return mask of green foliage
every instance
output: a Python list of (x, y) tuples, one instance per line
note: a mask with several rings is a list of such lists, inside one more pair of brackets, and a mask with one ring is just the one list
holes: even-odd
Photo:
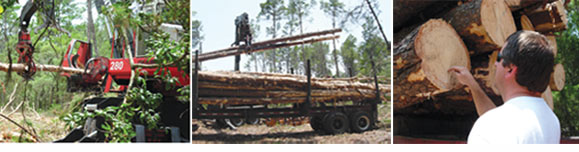
[(560, 121), (563, 136), (575, 136), (579, 135), (579, 115), (576, 111), (579, 107), (579, 32), (578, 34), (579, 26), (579, 4), (577, 0), (572, 0), (568, 5), (567, 11), (568, 19), (568, 29), (564, 31), (555, 33), (558, 37), (556, 38), (558, 51), (556, 58), (556, 62), (563, 64), (565, 71), (565, 85), (563, 90), (553, 92), (553, 96), (555, 109), (554, 110)]
[[(160, 93), (153, 93), (147, 89), (147, 80), (153, 79), (160, 80), (166, 84), (165, 89), (170, 90), (174, 89), (178, 83), (177, 77), (173, 77), (166, 68), (171, 67), (178, 67), (185, 75), (189, 73), (189, 44), (190, 40), (189, 35), (189, 1), (167, 1), (167, 8), (161, 13), (141, 13), (137, 15), (133, 14), (129, 7), (129, 2), (116, 3), (104, 13), (113, 23), (117, 29), (124, 33), (130, 29), (137, 28), (150, 35), (145, 41), (147, 48), (148, 56), (158, 67), (153, 78), (134, 77), (135, 84), (126, 94), (124, 103), (117, 107), (113, 106), (97, 110), (93, 113), (83, 112), (76, 112), (66, 116), (64, 119), (70, 127), (82, 125), (87, 118), (96, 116), (105, 118), (105, 124), (101, 126), (106, 132), (107, 139), (111, 142), (129, 142), (136, 135), (133, 123), (145, 125), (147, 129), (158, 129), (160, 124), (160, 115), (156, 110), (163, 101), (163, 95)], [(170, 39), (169, 34), (160, 29), (161, 23), (171, 23), (181, 25), (185, 31), (182, 37), (177, 40)], [(187, 102), (189, 101), (190, 87), (181, 87), (176, 90), (182, 95), (177, 98)], [(140, 73), (137, 68), (135, 73)]]
[[(203, 38), (201, 34), (202, 28), (201, 21), (197, 20), (192, 20), (191, 23), (191, 38), (192, 36), (191, 43), (191, 48), (197, 48), (199, 44), (202, 40)], [(191, 17), (193, 18), (196, 14), (195, 10), (194, 12), (193, 10), (192, 13)], [(255, 33), (254, 31), (253, 33)]]
[(558, 117), (562, 131), (562, 136), (577, 136), (579, 133), (579, 116), (576, 111), (579, 109), (579, 84), (577, 85), (566, 85), (564, 89), (560, 91), (553, 91), (554, 107), (554, 111)]
[(329, 45), (326, 43), (321, 42), (317, 42), (307, 46), (306, 46), (304, 51), (302, 55), (306, 57), (306, 59), (310, 59), (310, 63), (312, 74), (316, 76), (317, 77), (324, 77), (331, 76), (332, 74), (329, 68), (327, 63), (329, 63), (327, 55), (328, 55), (329, 51)]
[(320, 4), (320, 8), (328, 15), (332, 17), (332, 24), (333, 28), (336, 28), (336, 23), (338, 22), (342, 23), (338, 26), (342, 27), (343, 25), (343, 21), (338, 21), (343, 14), (347, 12), (344, 7), (345, 7), (344, 3), (343, 3), (338, 0), (329, 0), (329, 2), (321, 1)]
[(366, 17), (366, 23), (362, 24), (363, 29), (362, 33), (363, 33), (364, 42), (358, 47), (361, 52), (361, 68), (360, 73), (363, 75), (369, 76), (373, 75), (372, 70), (371, 61), (374, 61), (376, 69), (377, 75), (384, 76), (390, 76), (390, 67), (389, 50), (387, 50), (387, 45), (382, 38), (378, 36), (377, 28), (374, 24), (374, 20), (370, 17)]
[(356, 43), (357, 39), (353, 36), (349, 35), (346, 40), (342, 45), (340, 50), (340, 57), (342, 58), (344, 67), (346, 68), (345, 71), (347, 76), (349, 76), (349, 70), (351, 70), (352, 76), (353, 76), (357, 75), (359, 71), (358, 66), (360, 58), (360, 54), (357, 52), (357, 48)]

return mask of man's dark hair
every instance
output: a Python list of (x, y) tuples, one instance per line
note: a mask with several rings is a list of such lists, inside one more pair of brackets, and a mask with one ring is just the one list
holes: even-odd
[(516, 75), (516, 82), (520, 85), (526, 87), (529, 91), (536, 92), (544, 92), (549, 84), (552, 71), (553, 73), (554, 63), (554, 56), (553, 49), (550, 45), (546, 37), (534, 31), (517, 31), (509, 36), (507, 39), (507, 43), (501, 55), (503, 56), (503, 67), (512, 64), (518, 67)]

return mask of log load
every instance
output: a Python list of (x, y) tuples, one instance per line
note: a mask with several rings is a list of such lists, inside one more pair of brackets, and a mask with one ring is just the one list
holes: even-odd
[(559, 91), (562, 90), (565, 84), (565, 73), (564, 68), (562, 64), (556, 64), (553, 72), (551, 75), (550, 82), (549, 87), (550, 85), (551, 90), (555, 91)]
[(502, 47), (507, 37), (516, 31), (516, 28), (513, 17), (509, 8), (504, 1), (490, 0), (476, 0), (461, 5), (446, 13), (443, 18), (454, 28), (461, 37), (468, 48), (471, 55), (475, 55), (494, 51)]
[(470, 67), (470, 64), (468, 52), (460, 37), (449, 24), (440, 19), (434, 19), (429, 21), (417, 28), (406, 37), (399, 45), (394, 47), (394, 96), (393, 100), (394, 108), (403, 108), (420, 102), (434, 95), (461, 87), (453, 75), (446, 71), (452, 66), (461, 66)]
[[(302, 103), (306, 101), (307, 77), (299, 75), (247, 72), (216, 72), (198, 71), (199, 80), (198, 84), (199, 90), (199, 104), (224, 105), (272, 104)], [(373, 81), (368, 81), (368, 78), (353, 78), (349, 79), (341, 78), (311, 78), (311, 102), (361, 101), (376, 100), (376, 90)], [(380, 99), (386, 101), (385, 95), (391, 90), (389, 85), (379, 84), (381, 94)], [(362, 83), (366, 81), (369, 83)]]
[[(425, 25), (426, 20), (441, 18), (448, 22), (459, 35), (468, 51), (467, 57), (468, 65), (462, 65), (469, 68), (475, 79), (484, 91), (497, 106), (503, 105), (503, 101), (495, 85), (495, 65), (498, 52), (505, 43), (507, 37), (517, 30), (529, 30), (539, 32), (546, 35), (556, 54), (557, 50), (557, 44), (554, 33), (565, 29), (562, 23), (566, 23), (567, 19), (560, 0), (464, 0), (451, 7), (443, 8), (438, 14), (428, 13), (432, 6), (441, 6), (442, 2), (433, 3), (410, 18), (403, 26), (394, 28), (394, 49), (393, 68), (394, 88), (393, 105), (394, 115), (402, 119), (394, 119), (400, 122), (414, 122), (402, 126), (406, 133), (394, 133), (401, 135), (413, 135), (433, 137), (445, 137), (457, 135), (462, 138), (466, 139), (474, 121), (479, 117), (473, 101), (470, 89), (462, 85), (446, 90), (437, 88), (426, 73), (423, 66), (427, 64), (425, 59), (419, 57), (416, 43), (422, 43), (415, 37), (420, 37), (421, 33), (416, 30)], [(556, 65), (551, 77), (551, 81), (547, 89), (542, 93), (542, 97), (553, 110), (553, 91), (560, 89), (564, 86), (564, 73), (562, 65)], [(459, 126), (452, 130), (463, 130), (467, 134), (451, 133), (444, 134), (444, 126), (438, 125), (439, 128), (425, 127), (433, 124), (443, 124), (450, 121), (453, 126)], [(430, 50), (443, 50), (431, 54), (436, 54), (435, 58), (441, 58), (457, 46), (445, 43), (444, 47), (429, 46)], [(453, 58), (446, 57), (438, 62), (430, 62), (431, 65), (443, 66), (460, 56), (454, 55)], [(455, 118), (465, 118), (473, 122), (461, 122)], [(438, 39), (443, 39), (447, 42), (448, 36), (437, 36)], [(441, 33), (442, 30), (430, 30), (431, 33)], [(405, 50), (416, 50), (414, 54)], [(438, 73), (447, 72), (441, 68)], [(399, 126), (405, 123), (393, 123)], [(429, 44), (443, 43), (437, 41)], [(397, 23), (396, 17), (393, 22)], [(420, 117), (418, 121), (413, 120)], [(422, 132), (428, 130), (432, 132)]]
[(540, 33), (556, 32), (564, 30), (567, 28), (567, 16), (565, 12), (565, 8), (563, 2), (558, 0), (536, 9), (532, 11), (528, 11), (526, 14), (531, 21), (534, 27), (535, 31), (542, 32)]

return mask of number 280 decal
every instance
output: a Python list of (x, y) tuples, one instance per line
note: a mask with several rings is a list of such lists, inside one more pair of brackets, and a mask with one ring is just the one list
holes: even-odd
[(123, 67), (123, 63), (122, 61), (119, 61), (115, 62), (111, 62), (111, 66), (109, 70), (121, 70)]

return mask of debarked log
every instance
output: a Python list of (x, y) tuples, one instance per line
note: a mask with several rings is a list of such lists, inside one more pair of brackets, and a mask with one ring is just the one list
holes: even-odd
[[(55, 65), (50, 65), (36, 64), (36, 70), (39, 71), (56, 72), (60, 72), (79, 73), (83, 73), (86, 71), (83, 69), (73, 68), (67, 67), (63, 67)], [(0, 63), (0, 71), (5, 71), (6, 73), (9, 69), (13, 72), (22, 72), (26, 70), (27, 70), (28, 67), (26, 65), (18, 63), (9, 64), (5, 63)], [(87, 70), (86, 72), (91, 72)]]

